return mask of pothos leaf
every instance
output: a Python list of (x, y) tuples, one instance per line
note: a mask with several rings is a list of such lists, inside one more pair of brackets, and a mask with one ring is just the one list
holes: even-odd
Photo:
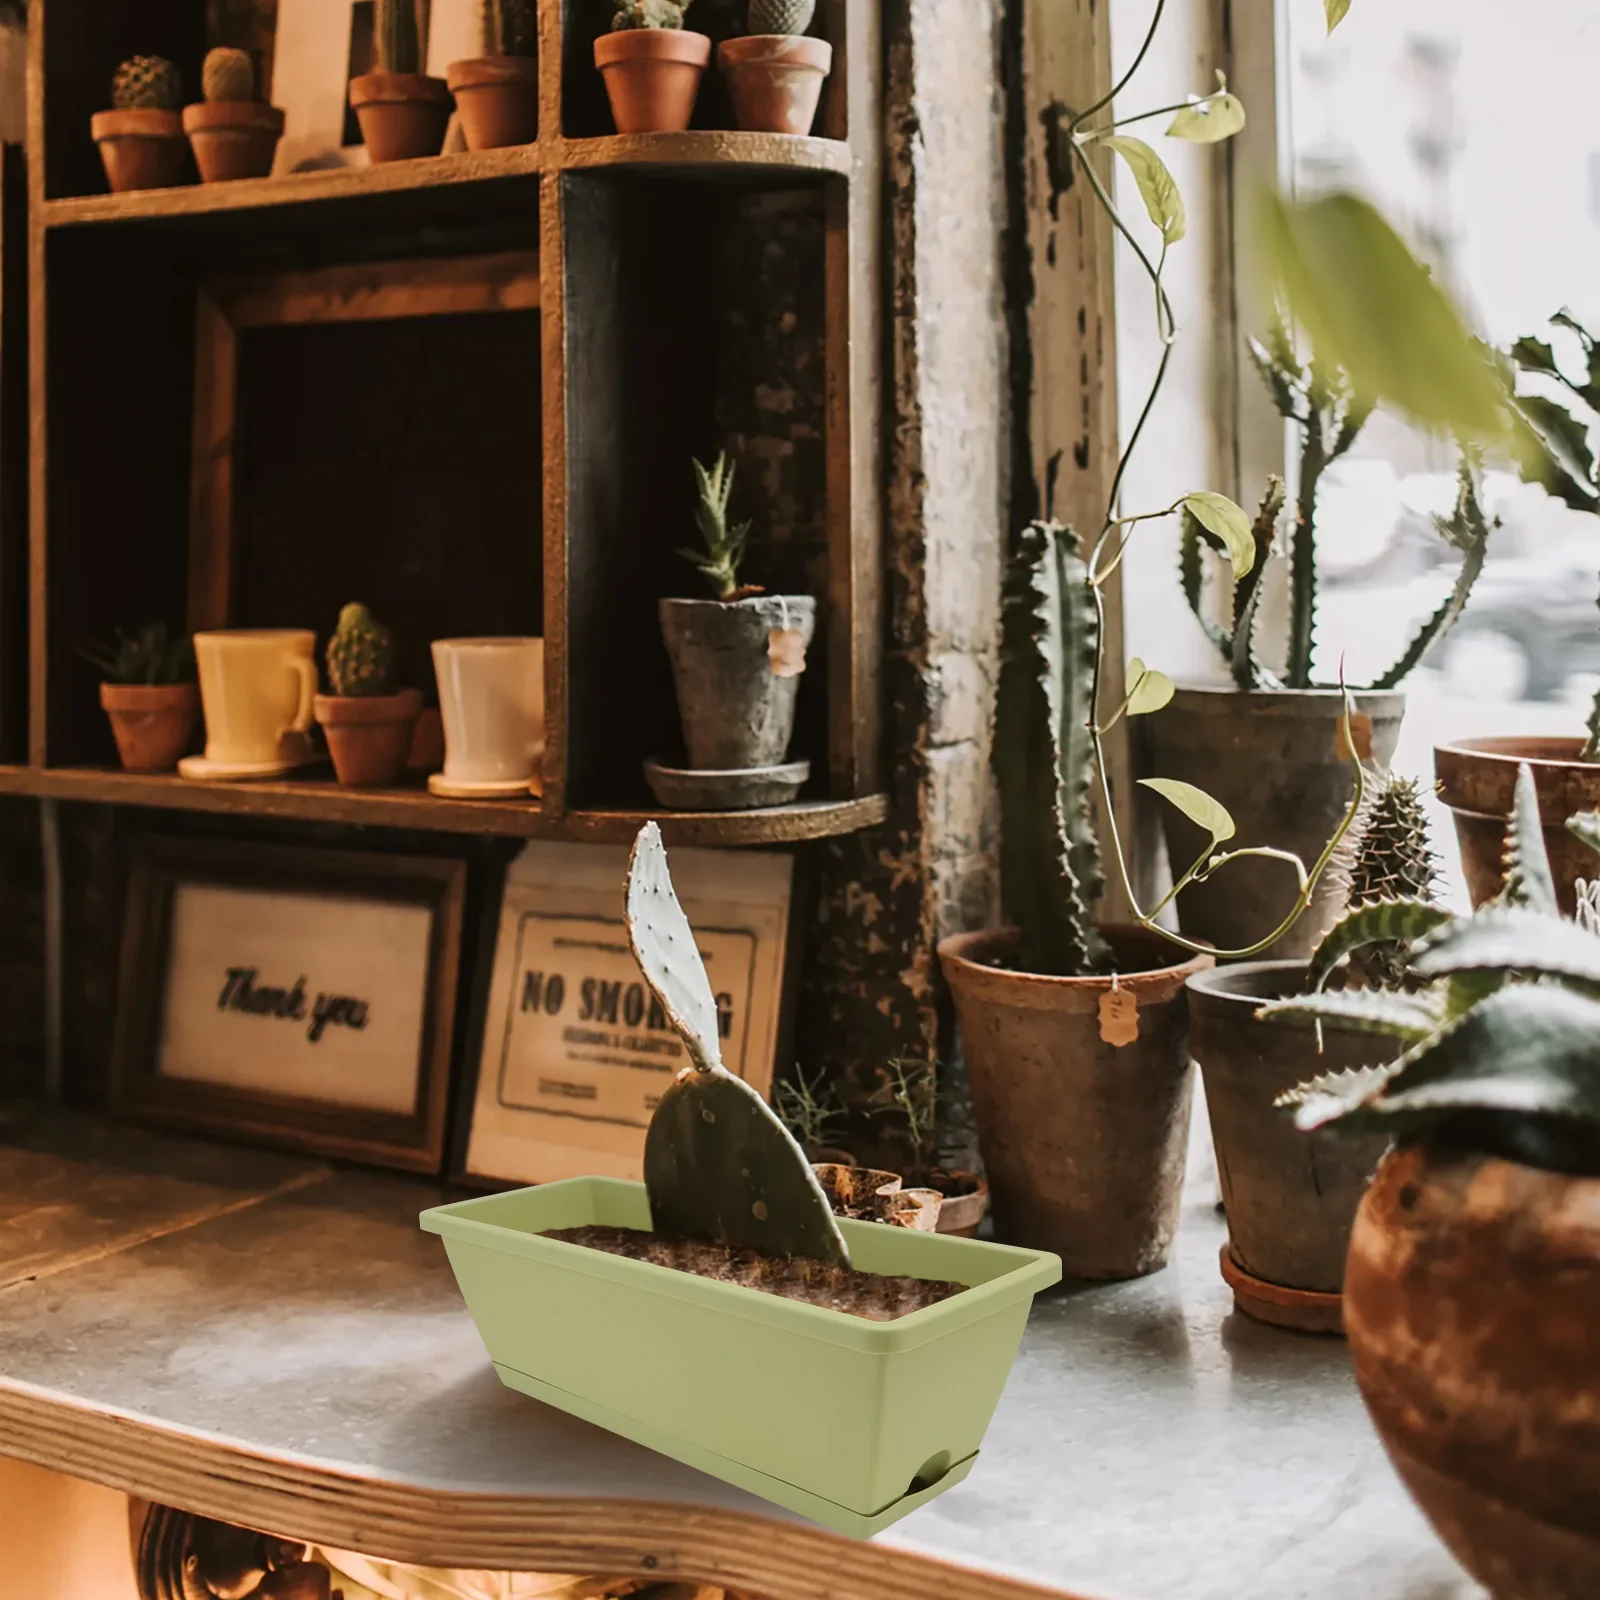
[(1168, 245), (1179, 242), (1186, 234), (1186, 213), (1181, 194), (1170, 172), (1151, 146), (1133, 136), (1112, 134), (1106, 136), (1100, 141), (1123, 157), (1138, 186), (1148, 214)]
[(1146, 777), (1138, 782), (1164, 798), (1199, 827), (1209, 833), (1215, 845), (1234, 837), (1237, 830), (1234, 819), (1224, 806), (1203, 790), (1179, 780)]
[(1235, 579), (1242, 578), (1252, 570), (1256, 557), (1256, 547), (1251, 522), (1244, 510), (1226, 496), (1212, 492), (1195, 492), (1184, 496), (1182, 504), (1205, 529), (1221, 541), (1228, 555)]
[(1330, 35), (1349, 11), (1351, 0), (1324, 0), (1327, 30)]
[(1171, 701), (1175, 693), (1175, 685), (1169, 676), (1158, 670), (1147, 668), (1140, 658), (1134, 658), (1129, 661), (1126, 674), (1127, 694), (1126, 715), (1131, 716), (1147, 715), (1160, 710)]
[(1246, 111), (1241, 101), (1233, 94), (1223, 91), (1193, 101), (1179, 110), (1166, 130), (1167, 136), (1181, 139), (1194, 143), (1215, 143), (1223, 141), (1240, 132), (1246, 126)]
[(1369, 903), (1347, 913), (1323, 938), (1307, 967), (1307, 988), (1317, 990), (1344, 957), (1371, 944), (1414, 940), (1454, 920), (1453, 913), (1419, 900), (1385, 900)]

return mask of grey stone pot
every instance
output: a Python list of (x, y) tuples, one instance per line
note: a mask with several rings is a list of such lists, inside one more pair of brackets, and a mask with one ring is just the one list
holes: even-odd
[(793, 728), (800, 677), (774, 675), (768, 653), (771, 632), (785, 626), (799, 630), (808, 649), (815, 630), (815, 600), (810, 596), (762, 596), (729, 602), (663, 598), (658, 605), (663, 636), (671, 662), (689, 769), (710, 771), (773, 767), (784, 762)]
[[(1352, 794), (1353, 772), (1338, 750), (1342, 703), (1338, 690), (1242, 691), (1230, 688), (1180, 688), (1167, 708), (1146, 719), (1148, 775), (1185, 781), (1212, 795), (1230, 811), (1239, 830), (1229, 847), (1268, 846), (1295, 853), (1310, 870), (1336, 829)], [(1250, 858), (1231, 864), (1209, 881), (1186, 889), (1176, 905), (1182, 931), (1223, 951), (1247, 949), (1274, 930), (1293, 903), (1295, 881), (1288, 864)], [(1370, 736), (1370, 761), (1385, 766), (1393, 760), (1405, 704), (1403, 692), (1353, 692), (1357, 713), (1369, 721), (1356, 729), (1359, 747), (1364, 729)], [(1341, 910), (1341, 891), (1325, 877), (1308, 911), (1266, 954), (1282, 959), (1309, 957)], [(1173, 807), (1161, 803), (1162, 824), (1174, 873), (1184, 871), (1205, 846), (1206, 836)]]
[(1304, 991), (1305, 964), (1296, 961), (1243, 963), (1198, 973), (1188, 979), (1189, 1045), (1202, 1077), (1234, 1258), (1246, 1272), (1270, 1284), (1319, 1293), (1342, 1293), (1346, 1257), (1357, 1208), (1388, 1142), (1384, 1136), (1351, 1139), (1297, 1130), (1290, 1114), (1273, 1106), (1278, 1095), (1321, 1073), (1380, 1063), (1386, 1050), (1397, 1055), (1401, 1046), (1376, 1036), (1323, 1026), (1324, 1049), (1319, 1056), (1314, 1027), (1263, 1022), (1254, 1015), (1261, 1002)]

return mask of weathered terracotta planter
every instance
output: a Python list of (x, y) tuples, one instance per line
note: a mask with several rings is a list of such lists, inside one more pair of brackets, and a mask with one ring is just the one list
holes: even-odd
[(1600, 765), (1577, 760), (1584, 741), (1577, 738), (1474, 738), (1434, 749), (1439, 798), (1452, 810), (1466, 883), (1475, 908), (1494, 898), (1503, 886), (1505, 829), (1512, 811), (1518, 765), (1528, 763), (1534, 777), (1544, 835), (1562, 911), (1568, 917), (1574, 915), (1576, 879), (1600, 877), (1600, 857), (1570, 834), (1564, 825), (1569, 817), (1600, 808)]
[(336, 696), (317, 694), (314, 702), (315, 716), (323, 728), (338, 781), (349, 786), (387, 786), (396, 783), (406, 766), (421, 705), (420, 692), (409, 689), (387, 696)]
[(192, 682), (164, 685), (101, 683), (100, 702), (107, 712), (123, 769), (132, 772), (160, 772), (172, 770), (189, 748), (201, 706), (198, 685)]
[[(1318, 1074), (1382, 1062), (1385, 1053), (1398, 1056), (1402, 1046), (1369, 1034), (1356, 1034), (1324, 1023), (1321, 1055), (1313, 1026), (1262, 1021), (1254, 1015), (1262, 1002), (1305, 992), (1304, 962), (1255, 962), (1217, 968), (1189, 979), (1190, 1050), (1202, 1073), (1234, 1262), (1264, 1284), (1320, 1295), (1339, 1295), (1355, 1212), (1388, 1141), (1385, 1137), (1354, 1139), (1298, 1131), (1289, 1115), (1273, 1106), (1277, 1096)], [(1238, 1308), (1263, 1319), (1295, 1326), (1317, 1326), (1315, 1319), (1295, 1319), (1292, 1300), (1275, 1316), (1273, 1306), (1236, 1289)], [(1337, 1330), (1336, 1307), (1325, 1329)]]
[(110, 189), (117, 192), (173, 187), (184, 183), (189, 152), (180, 112), (149, 109), (103, 111), (91, 118), (91, 133), (99, 148)]
[(538, 63), (530, 57), (495, 56), (459, 61), (448, 66), (447, 84), (454, 97), (468, 149), (475, 150), (518, 146), (534, 142), (538, 134)]
[(1497, 1600), (1584, 1600), (1600, 1590), (1600, 1179), (1568, 1177), (1485, 1156), (1414, 1145), (1387, 1156), (1359, 1210), (1346, 1275), (1346, 1323), (1357, 1381), (1391, 1459), (1444, 1543)]
[(595, 39), (594, 61), (603, 75), (616, 128), (620, 134), (683, 131), (689, 126), (703, 73), (711, 57), (710, 37), (688, 30), (640, 28), (615, 31)]
[(775, 629), (796, 629), (808, 649), (815, 630), (815, 602), (811, 596), (762, 596), (729, 602), (665, 598), (658, 603), (664, 642), (671, 661), (689, 768), (707, 771), (774, 767), (784, 761), (792, 734), (800, 676), (775, 675), (768, 644)]
[(832, 66), (832, 47), (826, 40), (798, 35), (752, 35), (728, 39), (718, 46), (718, 63), (727, 79), (738, 129), (806, 136), (811, 132), (824, 82)]
[(434, 156), (441, 150), (453, 102), (445, 80), (421, 74), (374, 72), (351, 79), (349, 93), (371, 161), (377, 163)]
[(201, 102), (185, 107), (181, 118), (202, 179), (207, 183), (270, 176), (277, 146), (285, 125), (284, 111), (261, 102)]
[(1194, 1082), (1186, 1044), (1185, 980), (1211, 964), (1203, 955), (1172, 965), (1173, 947), (1156, 936), (1132, 930), (1109, 934), (1123, 964), (1132, 969), (1115, 980), (1117, 989), (1136, 1003), (1136, 1037), (1121, 1046), (1106, 1042), (1101, 1001), (1113, 987), (1112, 978), (1048, 978), (999, 966), (1018, 948), (1014, 931), (961, 935), (941, 942), (939, 955), (960, 1025), (982, 1158), (991, 1193), (997, 1238), (1056, 1252), (1068, 1276), (1118, 1280), (1148, 1273), (1165, 1265), (1179, 1216)]
[[(1232, 846), (1269, 846), (1293, 852), (1311, 868), (1338, 825), (1352, 793), (1353, 775), (1340, 743), (1342, 700), (1337, 690), (1246, 692), (1228, 688), (1180, 688), (1167, 709), (1145, 719), (1150, 775), (1193, 783), (1227, 806), (1239, 828)], [(1224, 950), (1246, 950), (1277, 927), (1294, 903), (1295, 878), (1287, 864), (1249, 858), (1232, 864), (1208, 882), (1186, 888), (1176, 907), (1184, 933)], [(1405, 703), (1400, 692), (1355, 692), (1358, 748), (1382, 766), (1393, 759)], [(1309, 909), (1267, 954), (1282, 959), (1308, 957), (1341, 909), (1340, 890), (1325, 879)], [(1162, 823), (1175, 875), (1185, 869), (1205, 848), (1205, 836), (1173, 807), (1161, 804)]]

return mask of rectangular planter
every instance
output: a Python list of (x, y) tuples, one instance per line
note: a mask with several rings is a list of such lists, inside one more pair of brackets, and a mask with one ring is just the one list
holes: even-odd
[(594, 1224), (649, 1229), (649, 1207), (642, 1184), (589, 1176), (460, 1202), (423, 1212), (421, 1226), (441, 1236), (464, 1297), (503, 1383), (846, 1533), (867, 1538), (966, 1476), (1007, 1379), (1035, 1293), (1060, 1280), (1060, 1262), (1046, 1253), (869, 1223), (841, 1222), (854, 1264), (862, 1270), (962, 1282), (968, 1291), (892, 1322), (880, 1323), (539, 1236), (543, 1231)]

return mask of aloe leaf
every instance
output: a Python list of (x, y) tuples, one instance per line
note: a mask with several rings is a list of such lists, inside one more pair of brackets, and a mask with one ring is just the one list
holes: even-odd
[(1393, 1075), (1393, 1066), (1366, 1066), (1318, 1075), (1279, 1096), (1274, 1102), (1275, 1108), (1295, 1110), (1295, 1124), (1303, 1130), (1309, 1131), (1349, 1114), (1380, 1090)]
[(1547, 851), (1544, 842), (1536, 785), (1530, 767), (1524, 762), (1519, 767), (1512, 815), (1506, 833), (1504, 886), (1498, 899), (1500, 905), (1526, 908), (1552, 918), (1559, 916), (1557, 897)]
[(1579, 814), (1569, 818), (1566, 823), (1567, 830), (1588, 847), (1596, 852), (1600, 852), (1600, 811), (1594, 811)]
[(1410, 966), (1418, 977), (1437, 978), (1475, 971), (1515, 973), (1557, 978), (1571, 984), (1600, 988), (1600, 939), (1575, 923), (1520, 907), (1495, 908), (1488, 907), (1432, 936), (1419, 945)]
[(1438, 1030), (1444, 1020), (1441, 1009), (1422, 996), (1372, 989), (1339, 991), (1287, 998), (1264, 1004), (1256, 1014), (1264, 1020), (1327, 1022), (1355, 1032), (1379, 1034), (1413, 1043)]
[(1319, 990), (1340, 961), (1358, 949), (1378, 942), (1413, 941), (1456, 919), (1451, 912), (1419, 900), (1380, 900), (1351, 910), (1325, 935), (1308, 965), (1307, 986), (1309, 990)]

